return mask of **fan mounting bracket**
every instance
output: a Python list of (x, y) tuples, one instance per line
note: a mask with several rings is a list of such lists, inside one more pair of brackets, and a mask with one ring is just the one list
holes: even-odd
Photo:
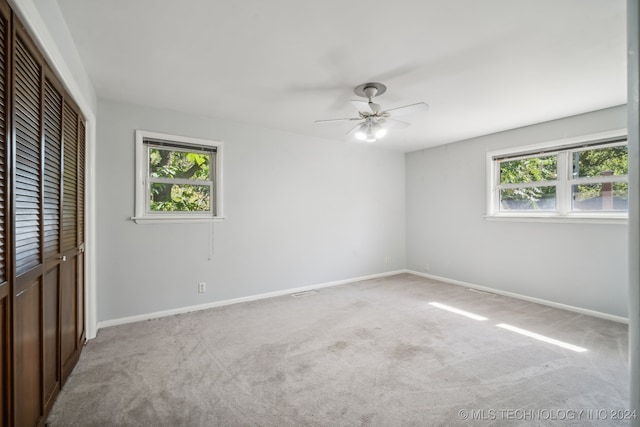
[(367, 89), (374, 88), (375, 90), (374, 95), (371, 97), (381, 95), (386, 92), (386, 87), (384, 84), (376, 82), (369, 82), (358, 85), (354, 90), (354, 93), (359, 96), (366, 98), (369, 98), (369, 95), (366, 93), (370, 91)]

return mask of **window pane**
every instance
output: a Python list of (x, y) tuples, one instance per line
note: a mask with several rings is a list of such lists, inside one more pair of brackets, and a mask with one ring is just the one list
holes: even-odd
[(210, 195), (211, 187), (207, 185), (167, 184), (158, 183), (152, 183), (150, 189), (151, 195), (150, 206), (150, 210), (155, 212), (164, 211), (171, 211), (188, 212), (192, 211), (199, 212), (210, 210)]
[(514, 160), (500, 161), (500, 184), (523, 183), (557, 180), (557, 155), (551, 155), (553, 156), (536, 157)]
[(624, 211), (628, 210), (628, 183), (624, 182), (617, 182), (613, 183), (607, 183), (580, 185), (572, 185), (572, 209), (576, 211)]
[(505, 211), (538, 211), (542, 210), (547, 211), (556, 209), (556, 186), (547, 186), (545, 187), (502, 189), (500, 191), (500, 210)]
[(151, 148), (149, 151), (149, 173), (151, 177), (168, 178), (175, 178), (199, 180), (209, 180), (209, 174), (210, 154), (199, 152), (190, 152), (158, 148)]
[(628, 175), (628, 159), (627, 146), (620, 146), (616, 147), (612, 147), (573, 152), (573, 174), (574, 178), (593, 177), (615, 175)]

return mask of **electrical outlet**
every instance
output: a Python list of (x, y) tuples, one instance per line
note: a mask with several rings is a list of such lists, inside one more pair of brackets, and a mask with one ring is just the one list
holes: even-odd
[(206, 292), (206, 282), (200, 282), (198, 285), (198, 291), (199, 293), (203, 293)]
[(385, 264), (389, 264), (390, 262), (390, 258), (388, 255), (385, 259)]
[(430, 266), (429, 264), (425, 264), (424, 268), (426, 272), (429, 272), (430, 270)]

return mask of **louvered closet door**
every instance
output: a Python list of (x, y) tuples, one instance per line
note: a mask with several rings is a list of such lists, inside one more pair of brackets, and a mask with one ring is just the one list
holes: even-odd
[(71, 104), (65, 101), (63, 112), (63, 173), (61, 249), (65, 260), (61, 265), (61, 292), (60, 296), (61, 320), (61, 341), (62, 379), (64, 383), (73, 368), (79, 356), (84, 337), (84, 297), (83, 284), (79, 272), (81, 267), (82, 249), (79, 244), (78, 225), (79, 208), (78, 197), (78, 188), (79, 178), (78, 173), (80, 126), (80, 118)]
[(5, 426), (9, 424), (10, 399), (10, 367), (9, 363), (10, 333), (10, 289), (7, 261), (8, 234), (11, 227), (7, 213), (8, 204), (7, 197), (7, 183), (10, 182), (7, 165), (8, 155), (8, 125), (9, 121), (7, 104), (9, 103), (8, 92), (8, 79), (9, 61), (8, 57), (10, 52), (9, 39), (9, 21), (10, 11), (5, 3), (0, 3), (0, 425)]
[(44, 376), (43, 381), (45, 406), (51, 406), (59, 388), (61, 373), (59, 350), (59, 328), (58, 321), (59, 315), (60, 269), (60, 259), (61, 184), (62, 166), (61, 161), (62, 139), (62, 105), (63, 100), (59, 86), (53, 81), (51, 77), (47, 76), (44, 83), (44, 112), (43, 119), (45, 148), (44, 157), (43, 192), (43, 250), (45, 263), (44, 280), (44, 302), (43, 306), (44, 314)]
[(14, 43), (14, 88), (13, 119), (15, 135), (14, 148), (15, 152), (14, 177), (14, 236), (15, 281), (13, 307), (14, 326), (15, 424), (22, 426), (33, 426), (38, 424), (44, 414), (43, 393), (43, 313), (40, 307), (43, 303), (41, 225), (42, 189), (41, 144), (41, 86), (42, 70), (33, 53), (32, 45), (22, 33), (16, 31)]
[(64, 382), (77, 362), (85, 339), (84, 278), (84, 193), (85, 125), (79, 109), (68, 95), (5, 0), (0, 0), (0, 426), (42, 426)]
[(76, 340), (80, 349), (85, 340), (85, 259), (85, 191), (84, 187), (85, 179), (85, 174), (86, 128), (83, 120), (79, 116), (78, 135), (77, 187), (77, 202), (78, 206), (77, 211), (78, 226), (77, 231), (77, 262), (78, 266), (77, 271), (77, 281), (76, 285), (78, 306), (77, 315), (77, 326)]

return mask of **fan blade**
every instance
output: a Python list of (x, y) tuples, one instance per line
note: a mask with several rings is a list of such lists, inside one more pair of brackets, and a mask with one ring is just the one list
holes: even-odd
[(426, 111), (430, 108), (425, 102), (421, 102), (417, 103), (387, 110), (383, 112), (384, 116), (389, 117), (395, 117), (395, 116), (412, 114)]
[(402, 129), (406, 128), (410, 126), (410, 123), (403, 121), (398, 120), (389, 118), (388, 118), (383, 122), (381, 123), (383, 127), (391, 129)]
[(320, 120), (316, 120), (315, 123), (322, 123), (335, 122), (346, 121), (363, 120), (360, 118), (341, 118), (337, 119), (332, 119)]
[(369, 102), (357, 100), (351, 100), (350, 102), (353, 107), (358, 111), (362, 113), (369, 113), (373, 112), (370, 107), (368, 103)]
[(361, 128), (362, 124), (360, 123), (355, 126), (349, 131), (346, 134), (346, 135), (351, 136), (355, 136), (355, 135), (360, 128)]

